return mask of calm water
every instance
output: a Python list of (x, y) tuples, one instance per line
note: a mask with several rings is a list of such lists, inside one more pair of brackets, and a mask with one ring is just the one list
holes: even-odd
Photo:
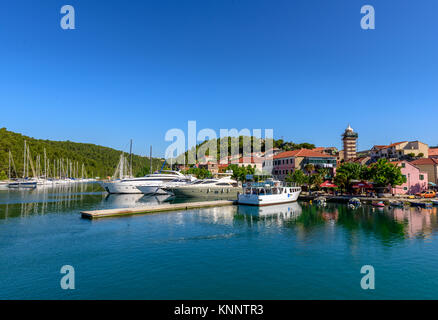
[[(325, 208), (318, 208), (305, 203), (298, 203), (265, 208), (241, 207), (214, 208), (92, 221), (80, 219), (80, 210), (130, 206), (160, 203), (164, 198), (132, 196), (104, 196), (97, 185), (79, 185), (72, 188), (25, 191), (0, 191), (0, 299), (285, 299), (438, 299), (438, 232), (437, 209), (386, 209), (381, 211), (367, 206), (353, 211), (342, 205), (330, 205)], [(73, 265), (76, 273), (76, 289), (64, 291), (60, 287), (60, 268), (64, 265)], [(373, 265), (376, 273), (376, 290), (362, 290), (360, 286), (360, 268), (364, 265)]]

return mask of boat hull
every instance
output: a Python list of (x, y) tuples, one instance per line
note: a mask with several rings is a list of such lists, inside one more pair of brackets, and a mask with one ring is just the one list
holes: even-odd
[(25, 188), (32, 189), (37, 187), (37, 182), (14, 182), (16, 183), (11, 183), (7, 186), (10, 188)]
[(178, 188), (172, 188), (168, 189), (177, 197), (186, 198), (199, 198), (232, 199), (236, 199), (239, 192), (242, 192), (243, 189), (239, 187), (232, 187), (228, 188), (224, 187), (212, 187), (208, 188), (192, 187), (182, 187)]
[(137, 189), (139, 189), (140, 192), (147, 195), (163, 195), (168, 194), (168, 192), (160, 187), (163, 187), (160, 185), (151, 185), (149, 186), (138, 186)]
[(299, 195), (301, 191), (297, 191), (295, 192), (291, 192), (279, 194), (260, 195), (254, 194), (240, 194), (238, 197), (238, 204), (257, 206), (262, 206), (275, 205), (294, 202), (298, 200)]

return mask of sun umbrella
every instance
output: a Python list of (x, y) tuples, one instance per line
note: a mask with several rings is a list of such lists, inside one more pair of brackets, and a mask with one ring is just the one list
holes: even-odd
[(323, 182), (320, 186), (320, 187), (325, 188), (337, 188), (337, 185), (334, 184), (327, 180), (328, 181)]

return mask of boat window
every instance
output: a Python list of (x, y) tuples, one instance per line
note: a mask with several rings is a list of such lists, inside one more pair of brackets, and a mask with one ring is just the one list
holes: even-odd
[(230, 186), (230, 184), (226, 183), (217, 183), (217, 186)]

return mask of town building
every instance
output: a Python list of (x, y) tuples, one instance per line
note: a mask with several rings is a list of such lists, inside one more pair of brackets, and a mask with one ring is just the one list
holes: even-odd
[(325, 168), (329, 169), (329, 174), (334, 176), (336, 165), (336, 156), (329, 155), (324, 153), (306, 149), (295, 150), (283, 152), (275, 155), (272, 161), (272, 165), (265, 160), (263, 170), (265, 172), (272, 169), (272, 175), (276, 178), (282, 180), (290, 173), (297, 169), (305, 170), (306, 165), (310, 164), (314, 165), (315, 169), (320, 168)]
[(338, 154), (338, 149), (335, 147), (317, 147), (311, 150), (315, 151), (320, 152), (327, 154), (332, 155), (334, 156)]
[(438, 147), (430, 147), (428, 151), (428, 156), (429, 158), (433, 158), (438, 159)]
[(348, 126), (342, 135), (343, 145), (343, 152), (342, 157), (344, 161), (349, 161), (355, 158), (356, 158), (357, 146), (358, 133), (354, 132), (354, 131), (349, 124)]
[(201, 163), (197, 164), (197, 167), (201, 169), (206, 169), (212, 173), (213, 175), (217, 175), (219, 173), (219, 169), (218, 164), (217, 162), (208, 162), (206, 163)]
[(376, 161), (381, 158), (386, 158), (391, 161), (408, 160), (416, 157), (423, 158), (427, 158), (429, 153), (429, 149), (428, 145), (419, 141), (403, 141), (401, 142), (393, 143), (389, 145), (377, 145), (373, 146), (370, 154), (372, 161)]
[(401, 168), (401, 173), (405, 176), (407, 181), (403, 184), (399, 186), (396, 186), (391, 189), (391, 194), (406, 195), (413, 195), (420, 192), (426, 191), (428, 188), (428, 173), (424, 172), (419, 168), (411, 163), (407, 161), (397, 161), (393, 163)]
[(412, 164), (416, 166), (428, 174), (428, 182), (435, 184), (438, 184), (438, 158), (422, 158), (409, 162)]

